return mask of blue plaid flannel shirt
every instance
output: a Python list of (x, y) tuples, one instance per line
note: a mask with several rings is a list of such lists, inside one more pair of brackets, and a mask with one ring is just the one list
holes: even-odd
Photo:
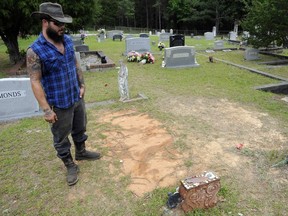
[(80, 89), (76, 69), (75, 55), (73, 47), (73, 43), (70, 37), (64, 34), (64, 43), (65, 51), (64, 55), (58, 51), (56, 47), (47, 41), (41, 32), (38, 38), (31, 46), (32, 50), (38, 55), (41, 61), (42, 78), (41, 82), (48, 102), (50, 106), (54, 106), (63, 109), (71, 107), (74, 103), (80, 100)]

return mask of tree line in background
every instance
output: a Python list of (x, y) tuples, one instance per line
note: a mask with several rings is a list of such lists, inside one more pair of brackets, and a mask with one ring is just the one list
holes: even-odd
[[(64, 0), (52, 1), (50, 2), (56, 2), (62, 5), (64, 13), (73, 16), (73, 23), (66, 26), (73, 32), (77, 32), (81, 29), (92, 29), (105, 28), (105, 26), (120, 26), (144, 28), (150, 30), (172, 29), (197, 31), (198, 30), (212, 31), (212, 27), (216, 26), (218, 32), (232, 30), (235, 22), (239, 24), (241, 29), (251, 32), (250, 43), (256, 47), (264, 47), (274, 42), (280, 45), (287, 44), (288, 10), (288, 0), (177, 0), (76, 0)], [(0, 35), (6, 46), (8, 51), (11, 63), (15, 63), (20, 59), (20, 54), (18, 44), (18, 38), (19, 34), (24, 37), (30, 34), (38, 34), (41, 29), (39, 20), (32, 19), (30, 15), (33, 11), (37, 11), (43, 0), (0, 0)]]

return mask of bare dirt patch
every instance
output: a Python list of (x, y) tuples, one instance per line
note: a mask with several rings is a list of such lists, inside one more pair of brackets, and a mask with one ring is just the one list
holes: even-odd
[(115, 130), (108, 131), (104, 132), (107, 137), (106, 144), (110, 148), (109, 156), (114, 159), (117, 158), (121, 164), (122, 172), (126, 175), (130, 175), (131, 179), (131, 184), (129, 185), (129, 189), (138, 196), (142, 196), (144, 193), (149, 192), (158, 187), (164, 187), (175, 183), (182, 174), (181, 166), (182, 162), (181, 155), (173, 147), (173, 137), (163, 127), (160, 122), (150, 117), (146, 114), (140, 114), (132, 110), (105, 114), (100, 120), (106, 123), (110, 123), (114, 126)]
[[(110, 163), (110, 171), (120, 169), (123, 175), (131, 177), (131, 184), (127, 187), (138, 196), (151, 191), (158, 187), (173, 186), (177, 187), (181, 179), (191, 175), (199, 174), (205, 171), (213, 171), (233, 187), (240, 191), (240, 200), (250, 199), (250, 202), (238, 203), (245, 208), (251, 208), (249, 204), (256, 207), (250, 211), (264, 212), (268, 214), (273, 213), (273, 208), (269, 207), (275, 199), (279, 203), (285, 203), (286, 196), (285, 194), (288, 176), (287, 169), (276, 169), (271, 167), (269, 157), (273, 152), (286, 151), (287, 138), (277, 120), (273, 118), (266, 113), (262, 113), (251, 107), (244, 106), (225, 99), (220, 100), (205, 98), (183, 97), (167, 97), (159, 100), (157, 105), (160, 111), (167, 114), (172, 120), (166, 125), (146, 114), (131, 110), (101, 113), (101, 117), (96, 121), (102, 124), (110, 124), (104, 132), (106, 136), (105, 143), (109, 150), (106, 160), (119, 160), (120, 166)], [(256, 205), (265, 205), (265, 209), (258, 210)], [(239, 144), (243, 144), (241, 151), (235, 147)], [(173, 131), (172, 136), (165, 127)], [(184, 143), (184, 146), (176, 146), (180, 143)], [(188, 161), (190, 165), (184, 164)]]

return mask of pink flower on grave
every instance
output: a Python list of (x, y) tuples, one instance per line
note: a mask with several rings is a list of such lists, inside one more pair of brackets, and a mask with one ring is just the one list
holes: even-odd
[(155, 61), (155, 58), (154, 57), (150, 52), (146, 52), (142, 54), (137, 53), (139, 52), (132, 51), (127, 54), (127, 61), (130, 62), (142, 62), (143, 64), (148, 63), (152, 63), (152, 65)]
[(155, 61), (155, 60), (154, 56), (149, 52), (145, 52), (147, 53), (143, 53), (141, 57), (142, 61), (144, 58), (146, 61), (146, 63), (152, 63), (152, 65)]
[(139, 62), (141, 59), (141, 54), (137, 53), (139, 52), (132, 51), (127, 54), (127, 58), (128, 62)]

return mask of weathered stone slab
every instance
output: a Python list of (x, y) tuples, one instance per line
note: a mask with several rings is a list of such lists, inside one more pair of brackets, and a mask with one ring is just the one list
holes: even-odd
[(29, 78), (4, 78), (0, 80), (0, 121), (4, 120), (8, 120), (39, 115), (40, 111), (38, 103), (33, 94)]
[(170, 68), (178, 68), (191, 67), (195, 67), (199, 66), (199, 65), (196, 60), (195, 55), (195, 48), (192, 46), (177, 46), (175, 47), (165, 48), (164, 57), (164, 63), (165, 67)]
[(129, 38), (125, 40), (126, 49), (125, 51), (125, 55), (132, 51), (137, 51), (135, 52), (141, 53), (150, 52), (151, 50), (150, 42), (150, 38), (142, 38), (138, 37), (140, 38)]

